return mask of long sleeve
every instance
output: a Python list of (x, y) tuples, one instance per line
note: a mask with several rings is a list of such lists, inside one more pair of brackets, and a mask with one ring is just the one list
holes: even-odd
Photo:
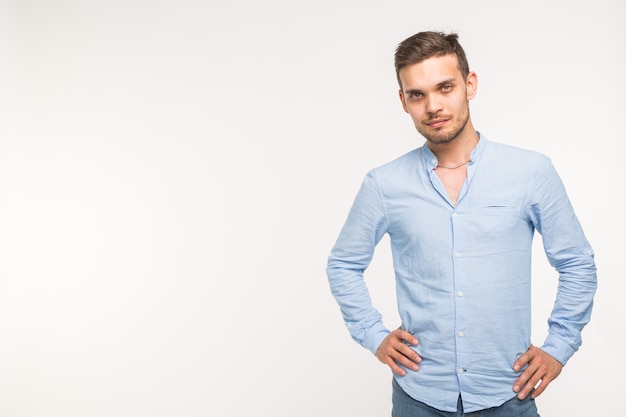
[(556, 300), (551, 315), (548, 320), (549, 333), (542, 348), (564, 365), (582, 344), (581, 331), (590, 319), (594, 296), (597, 286), (596, 268), (593, 251), (585, 236), (561, 181), (548, 158), (542, 158), (530, 185), (535, 200), (531, 204), (531, 217), (536, 228), (542, 236), (544, 250), (549, 261), (559, 274), (559, 281)]
[(561, 181), (549, 158), (537, 152), (487, 141), (482, 135), (467, 167), (467, 178), (456, 205), (451, 205), (436, 172), (437, 158), (426, 145), (372, 170), (365, 178), (328, 260), (327, 272), (331, 290), (339, 305), (346, 324), (353, 338), (374, 353), (389, 332), (371, 301), (364, 277), (379, 240), (388, 233), (391, 248), (398, 309), (403, 328), (421, 341), (414, 349), (423, 359), (420, 370), (395, 379), (402, 388), (414, 398), (440, 410), (455, 411), (460, 392), (468, 412), (494, 407), (515, 396), (511, 388), (520, 375), (511, 365), (531, 344), (532, 244), (536, 232), (541, 234), (547, 258), (558, 273), (558, 293), (549, 321), (549, 334), (541, 348), (564, 364), (581, 345), (581, 330), (589, 322), (597, 283), (593, 251), (586, 239)]
[(346, 325), (353, 339), (374, 353), (389, 331), (383, 324), (381, 315), (372, 305), (371, 298), (364, 280), (364, 273), (371, 261), (376, 246), (387, 230), (387, 220), (381, 198), (376, 183), (375, 174), (373, 170), (365, 177), (344, 225), (328, 259), (327, 274), (332, 294), (338, 303)]

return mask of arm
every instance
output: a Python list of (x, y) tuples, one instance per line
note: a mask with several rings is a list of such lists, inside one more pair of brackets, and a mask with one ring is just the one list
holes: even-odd
[(526, 397), (537, 383), (542, 382), (532, 394), (533, 398), (539, 396), (553, 379), (559, 375), (562, 368), (582, 344), (581, 332), (590, 319), (597, 284), (596, 271), (592, 247), (588, 243), (561, 181), (553, 166), (547, 158), (543, 157), (540, 161), (537, 172), (530, 184), (532, 199), (530, 206), (530, 216), (534, 226), (542, 236), (544, 250), (549, 261), (559, 274), (559, 282), (555, 304), (548, 322), (549, 326), (549, 333), (543, 345), (539, 348), (533, 346), (513, 364), (515, 370), (526, 368), (514, 385), (514, 391), (519, 393), (520, 398)]
[(345, 322), (354, 340), (370, 350), (383, 363), (389, 366), (394, 373), (403, 376), (407, 372), (398, 365), (417, 371), (422, 359), (406, 344), (417, 345), (419, 341), (409, 332), (399, 329), (390, 332), (383, 324), (381, 315), (373, 306), (363, 276), (364, 272), (371, 261), (376, 246), (388, 229), (388, 221), (373, 171), (366, 176), (351, 209), (347, 220), (332, 251), (328, 261), (327, 273), (332, 293), (339, 305)]
[(332, 250), (328, 260), (327, 273), (331, 291), (339, 306), (345, 323), (353, 339), (375, 354), (377, 349), (383, 340), (391, 332), (382, 324), (382, 316), (373, 306), (363, 276), (365, 270), (369, 265), (374, 253), (375, 247), (386, 232), (388, 224), (386, 214), (379, 194), (374, 172), (370, 172), (365, 178), (356, 197), (347, 219)]

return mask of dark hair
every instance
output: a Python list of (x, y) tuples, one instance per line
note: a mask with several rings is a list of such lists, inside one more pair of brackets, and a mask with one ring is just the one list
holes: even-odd
[(469, 65), (463, 49), (458, 41), (458, 35), (455, 33), (446, 34), (441, 32), (426, 31), (417, 33), (401, 42), (396, 49), (394, 58), (396, 74), (400, 87), (402, 87), (399, 75), (400, 70), (405, 67), (414, 64), (419, 63), (429, 58), (443, 56), (452, 54), (457, 56), (459, 69), (465, 81), (469, 73)]

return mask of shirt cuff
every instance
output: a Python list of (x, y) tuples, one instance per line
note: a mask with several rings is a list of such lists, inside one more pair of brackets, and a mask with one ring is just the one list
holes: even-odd
[(379, 322), (370, 327), (366, 332), (365, 338), (362, 345), (369, 350), (375, 355), (378, 348), (382, 342), (387, 336), (390, 332), (384, 325), (383, 323)]
[(562, 339), (557, 336), (550, 334), (546, 339), (544, 344), (540, 348), (560, 362), (562, 365), (566, 365), (567, 361), (573, 356), (577, 349), (571, 346)]

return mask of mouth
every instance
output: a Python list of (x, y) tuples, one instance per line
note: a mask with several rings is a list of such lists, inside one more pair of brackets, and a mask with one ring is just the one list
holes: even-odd
[(430, 121), (429, 121), (426, 123), (429, 127), (434, 128), (439, 128), (443, 126), (448, 120), (449, 119), (435, 119)]

